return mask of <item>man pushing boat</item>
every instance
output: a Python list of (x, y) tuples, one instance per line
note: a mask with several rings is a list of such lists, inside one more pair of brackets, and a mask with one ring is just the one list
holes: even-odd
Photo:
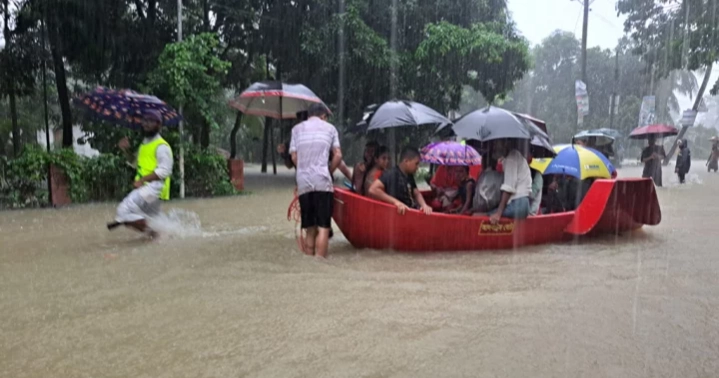
[[(109, 231), (122, 225), (140, 232), (146, 233), (151, 237), (156, 237), (157, 233), (148, 226), (147, 221), (160, 213), (160, 200), (170, 200), (170, 179), (173, 167), (173, 159), (171, 147), (159, 134), (162, 127), (162, 116), (158, 111), (149, 110), (143, 115), (142, 128), (144, 138), (135, 159), (128, 153), (128, 160), (135, 160), (136, 174), (134, 184), (134, 188), (118, 206), (115, 222), (107, 224)], [(124, 137), (117, 146), (127, 154), (130, 146), (128, 139)]]

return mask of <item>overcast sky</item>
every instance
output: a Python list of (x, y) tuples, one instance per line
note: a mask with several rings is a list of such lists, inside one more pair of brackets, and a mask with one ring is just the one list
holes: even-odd
[[(508, 4), (513, 18), (522, 34), (534, 45), (540, 44), (542, 40), (558, 29), (575, 33), (577, 38), (581, 40), (582, 32), (582, 18), (583, 0), (509, 0)], [(600, 46), (604, 48), (612, 49), (617, 45), (617, 41), (623, 36), (623, 25), (625, 18), (618, 16), (615, 8), (616, 0), (592, 0), (590, 8), (588, 27), (588, 47)], [(691, 108), (693, 102), (687, 97), (678, 95), (681, 107), (685, 109)], [(719, 78), (719, 70), (715, 69), (709, 86)], [(699, 83), (704, 77), (698, 77)]]
[[(514, 20), (522, 34), (534, 45), (538, 44), (555, 30), (573, 31), (579, 40), (582, 34), (582, 0), (509, 0), (508, 4)], [(591, 2), (588, 26), (588, 47), (597, 46), (613, 49), (623, 34), (623, 26), (624, 18), (618, 17), (615, 8), (615, 0), (595, 0)]]

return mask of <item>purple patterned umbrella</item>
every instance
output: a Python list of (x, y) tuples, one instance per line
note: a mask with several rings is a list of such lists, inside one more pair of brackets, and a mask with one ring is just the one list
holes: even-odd
[(164, 125), (172, 126), (177, 124), (182, 120), (182, 116), (164, 102), (154, 96), (140, 94), (130, 90), (115, 90), (103, 87), (98, 87), (93, 91), (82, 95), (74, 99), (74, 103), (79, 107), (85, 110), (88, 115), (98, 118), (104, 121), (125, 126), (130, 128), (137, 129), (141, 127), (143, 115), (147, 110), (154, 110), (159, 111), (162, 116)]
[(429, 164), (452, 166), (470, 166), (481, 165), (481, 157), (477, 151), (463, 142), (444, 141), (430, 144), (424, 147), (421, 152), (422, 161)]

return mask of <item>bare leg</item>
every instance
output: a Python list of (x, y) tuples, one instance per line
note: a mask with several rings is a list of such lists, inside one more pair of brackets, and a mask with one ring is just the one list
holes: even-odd
[(313, 227), (306, 229), (306, 235), (305, 240), (304, 251), (303, 252), (307, 255), (311, 256), (315, 255), (316, 240), (318, 233), (318, 227)]
[(318, 231), (315, 244), (316, 248), (316, 256), (324, 258), (327, 256), (329, 239), (329, 235), (331, 230), (330, 228), (319, 228)]
[(141, 233), (147, 233), (150, 238), (155, 238), (159, 235), (158, 234), (147, 226), (147, 224), (146, 220), (142, 219), (134, 222), (130, 222), (124, 223), (125, 226), (129, 228), (133, 229)]

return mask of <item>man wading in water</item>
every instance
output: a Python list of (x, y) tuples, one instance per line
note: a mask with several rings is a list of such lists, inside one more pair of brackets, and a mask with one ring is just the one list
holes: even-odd
[[(324, 104), (315, 104), (309, 110), (309, 119), (295, 126), (292, 130), (289, 152), (293, 163), (296, 168), (296, 181), (301, 213), (301, 228), (306, 231), (304, 254), (326, 257), (331, 226), (334, 199), (333, 192), (334, 188), (331, 172), (338, 168), (342, 159), (337, 129), (327, 121), (329, 111)], [(327, 163), (332, 154), (332, 158), (329, 167)]]
[[(118, 207), (115, 222), (107, 225), (109, 231), (122, 225), (147, 234), (151, 237), (156, 237), (157, 233), (148, 227), (147, 220), (159, 214), (160, 210), (160, 200), (170, 200), (170, 179), (173, 167), (172, 151), (169, 145), (159, 134), (162, 126), (162, 116), (158, 111), (150, 110), (143, 115), (142, 128), (144, 139), (137, 154), (136, 165), (137, 172), (135, 178), (134, 185), (135, 189), (127, 195)], [(126, 153), (130, 146), (128, 139), (124, 137), (117, 146)], [(128, 160), (132, 160), (130, 155)]]

